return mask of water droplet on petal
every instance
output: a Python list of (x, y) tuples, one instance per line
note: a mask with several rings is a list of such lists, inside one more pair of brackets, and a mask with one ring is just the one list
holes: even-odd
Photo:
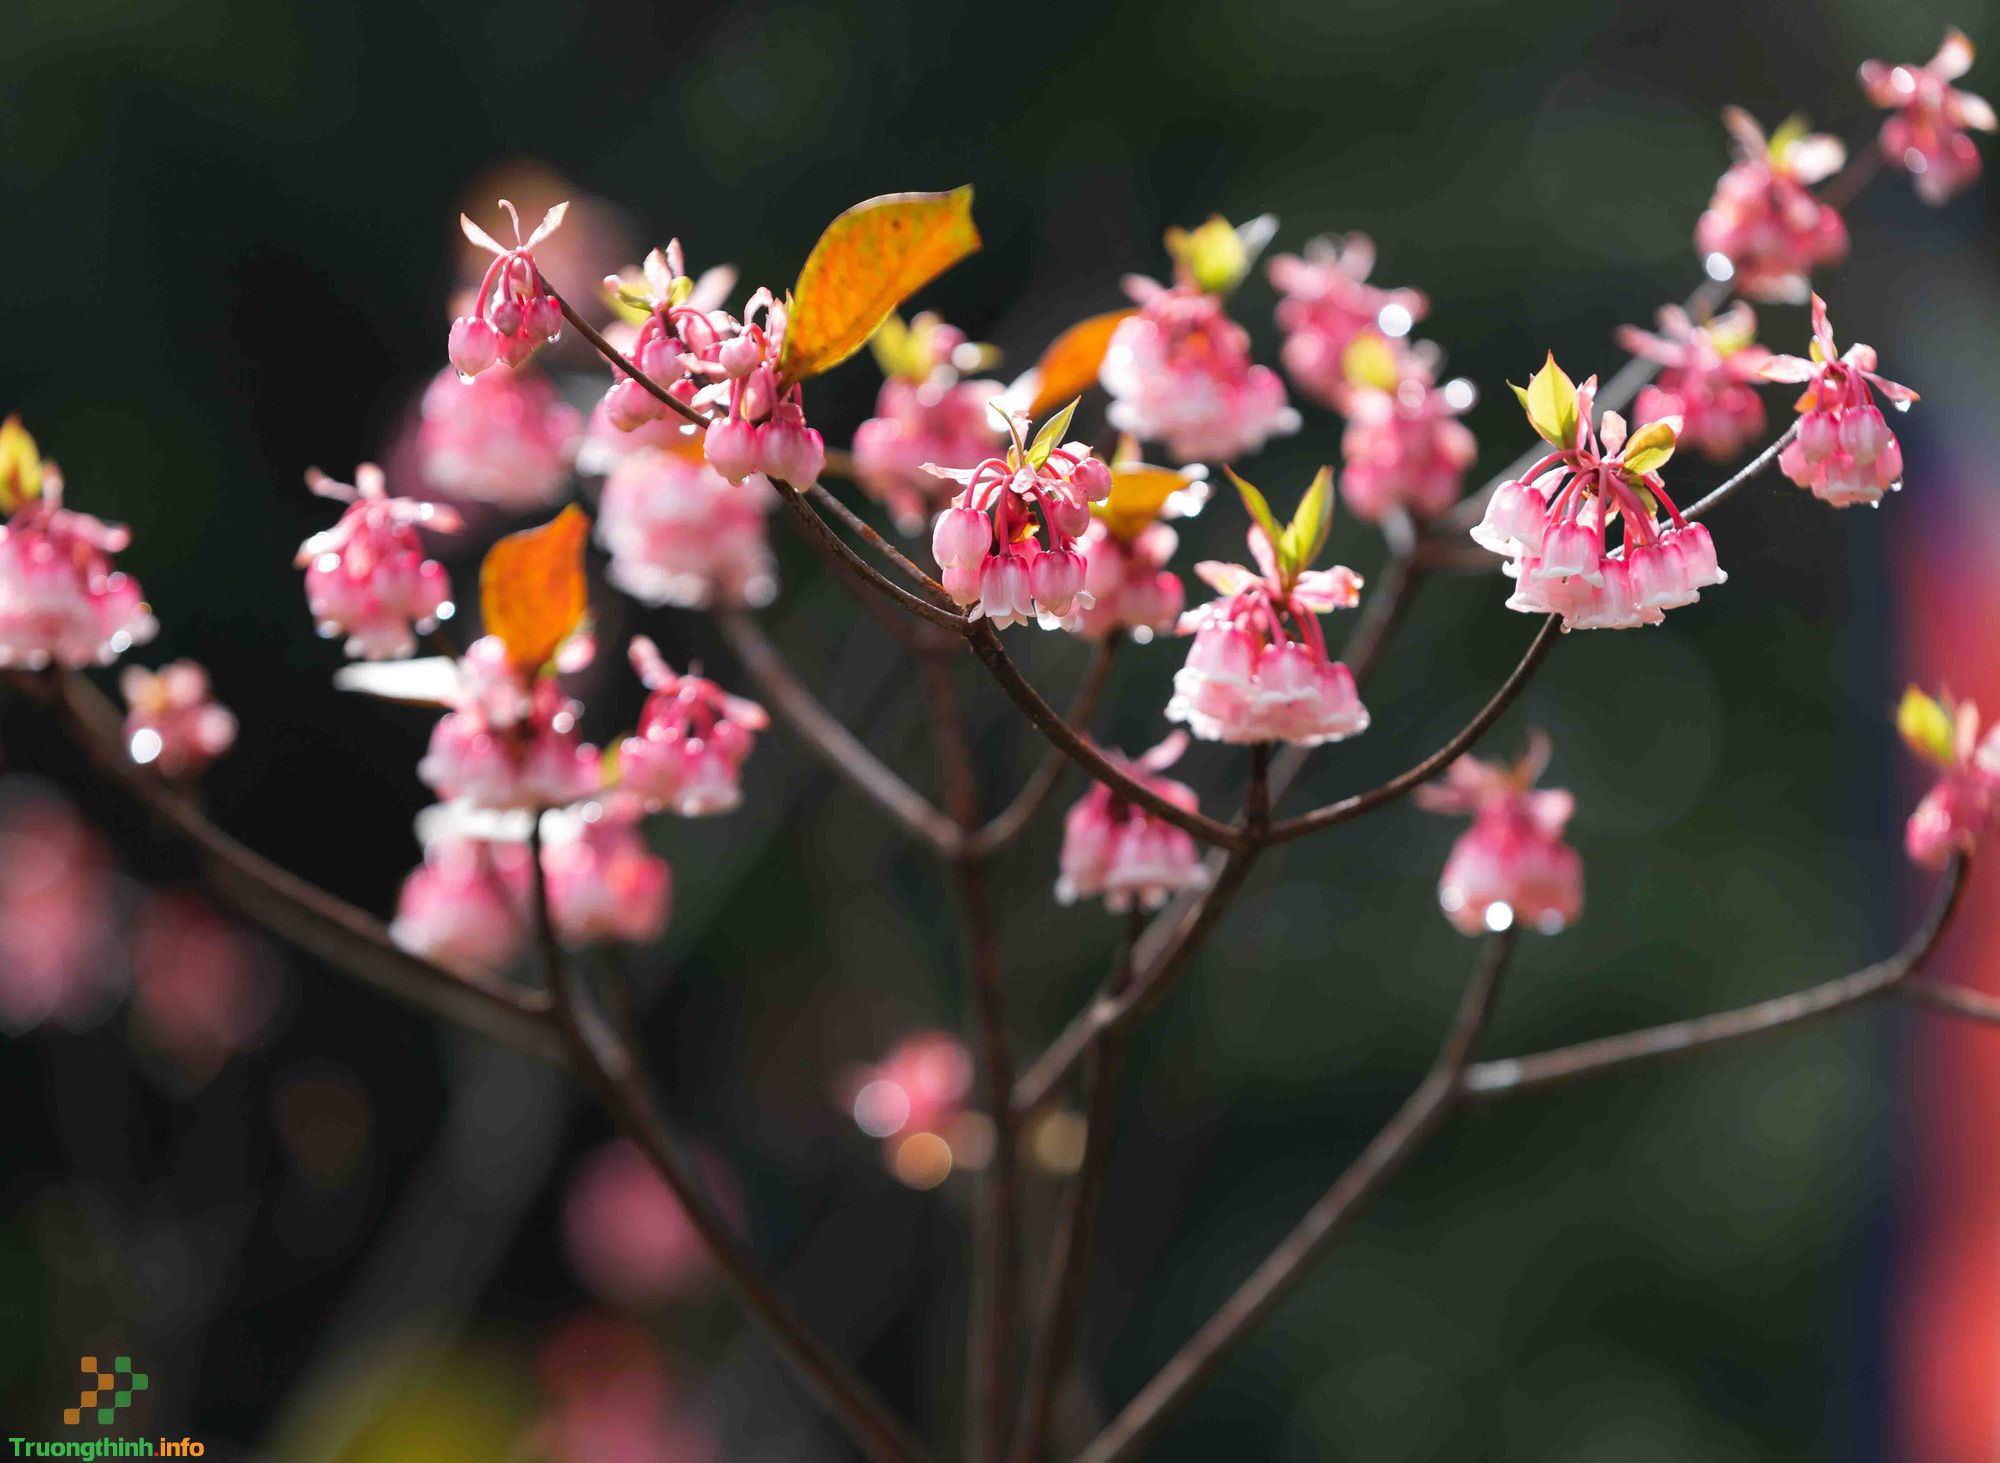
[(150, 728), (142, 728), (132, 735), (129, 745), (130, 754), (135, 763), (146, 765), (155, 761), (163, 750), (163, 741), (158, 732)]
[(1511, 928), (1514, 922), (1514, 912), (1509, 904), (1503, 901), (1495, 901), (1484, 911), (1484, 923), (1489, 930), (1498, 933)]

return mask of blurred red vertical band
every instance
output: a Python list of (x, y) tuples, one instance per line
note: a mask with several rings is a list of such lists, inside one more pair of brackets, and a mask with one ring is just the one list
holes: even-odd
[[(1991, 1463), (2000, 1457), (2000, 1030), (1925, 1018), (1911, 1025), (1906, 1142), (1899, 1167), (1910, 1183), (1901, 1201), (1902, 1241), (1891, 1303), (1891, 1375), (1897, 1391), (1896, 1458), (1922, 1463)], [(1938, 493), (1895, 544), (1892, 568), (1900, 611), (1901, 667), (1908, 680), (1977, 701), (1988, 720), (2000, 713), (2000, 497), (1983, 481), (1978, 492)], [(1931, 974), (2000, 995), (2000, 858), (1975, 862), (1954, 928)], [(1912, 777), (1910, 803), (1923, 784)]]

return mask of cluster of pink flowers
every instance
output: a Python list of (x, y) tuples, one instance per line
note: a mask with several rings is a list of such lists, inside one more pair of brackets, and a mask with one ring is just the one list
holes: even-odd
[(1002, 389), (997, 381), (961, 379), (961, 372), (979, 368), (988, 353), (968, 341), (964, 333), (926, 314), (905, 325), (893, 315), (870, 341), (886, 375), (872, 417), (857, 425), (852, 440), (854, 475), (864, 490), (887, 507), (901, 531), (914, 535), (951, 493), (925, 465), (968, 468), (990, 455), (1000, 431), (989, 408)]
[[(492, 975), (521, 955), (532, 927), (532, 869), (522, 821), (502, 823), (449, 806), (428, 812), (419, 820), (425, 860), (405, 879), (389, 934), (399, 946), (464, 975)], [(614, 793), (542, 815), (543, 867), (553, 927), (564, 944), (577, 947), (606, 942), (641, 944), (657, 939), (669, 922), (672, 888), (671, 869), (646, 845), (637, 800)]]
[(1455, 928), (1466, 934), (1497, 932), (1520, 924), (1545, 933), (1558, 933), (1579, 917), (1584, 897), (1581, 858), (1561, 837), (1574, 809), (1574, 798), (1566, 790), (1534, 788), (1549, 759), (1549, 739), (1537, 732), (1521, 762), (1506, 768), (1468, 756), (1456, 760), (1441, 781), (1416, 790), (1416, 801), (1429, 811), (1472, 818), (1471, 827), (1454, 843), (1439, 882), (1439, 904)]
[(1297, 432), (1301, 422), (1275, 372), (1250, 360), (1248, 333), (1227, 315), (1223, 300), (1186, 283), (1167, 288), (1151, 280), (1134, 280), (1128, 286), (1142, 308), (1116, 329), (1101, 368), (1101, 382), (1112, 398), (1107, 415), (1113, 427), (1143, 440), (1160, 441), (1181, 462), (1231, 460), (1259, 450), (1269, 438)]
[(631, 640), (631, 662), (650, 693), (641, 713), (637, 734), (621, 743), (619, 754), (622, 785), (652, 808), (663, 808), (685, 818), (730, 812), (741, 803), (740, 769), (753, 747), (756, 734), (769, 727), (768, 715), (759, 704), (724, 692), (717, 684), (696, 674), (677, 674), (663, 660), (653, 642), (644, 636)]
[(1106, 520), (1094, 520), (1076, 546), (1087, 562), (1083, 588), (1093, 601), (1082, 611), (1078, 631), (1087, 638), (1102, 639), (1114, 633), (1126, 633), (1142, 643), (1174, 630), (1185, 605), (1185, 591), (1179, 576), (1164, 568), (1178, 546), (1178, 534), (1169, 524), (1154, 521), (1127, 538)]
[(666, 447), (644, 446), (618, 457), (604, 481), (597, 519), (597, 539), (611, 557), (605, 574), (612, 584), (641, 602), (691, 608), (730, 607), (768, 604), (777, 591), (775, 566), (768, 542), (766, 520), (777, 499), (767, 479), (755, 474), (732, 486), (701, 456), (697, 444), (684, 441)]
[(1659, 309), (1657, 334), (1628, 325), (1617, 332), (1620, 345), (1635, 356), (1661, 365), (1658, 381), (1642, 389), (1634, 404), (1634, 422), (1640, 426), (1674, 417), (1681, 421), (1679, 441), (1718, 461), (1732, 458), (1765, 432), (1766, 411), (1756, 389), (1771, 353), (1754, 343), (1756, 320), (1749, 305), (1741, 302), (1705, 323), (1695, 323), (1680, 306), (1669, 305)]
[(582, 426), (579, 412), (563, 400), (547, 377), (534, 366), (493, 368), (468, 381), (449, 368), (433, 378), (422, 397), (413, 445), (420, 480), (433, 494), (461, 501), (483, 503), (511, 512), (533, 510), (557, 501), (566, 486)]
[(591, 796), (602, 784), (599, 750), (581, 742), (577, 722), (578, 708), (553, 677), (515, 665), (499, 638), (487, 635), (474, 643), (459, 661), (451, 711), (438, 722), (417, 774), (444, 799), (466, 799), (474, 805), (495, 810), (563, 807)]
[(158, 629), (136, 581), (112, 566), (111, 557), (130, 544), (129, 530), (62, 507), (63, 481), (56, 463), (43, 461), (16, 417), (0, 426), (0, 510), (10, 514), (0, 526), (0, 669), (39, 669), (53, 664), (70, 668), (109, 663), (126, 650), (150, 640)]
[(1230, 460), (1259, 450), (1269, 438), (1297, 432), (1301, 423), (1276, 372), (1251, 361), (1249, 335), (1226, 311), (1224, 297), (1239, 282), (1276, 224), (1265, 218), (1235, 230), (1218, 217), (1194, 231), (1170, 230), (1167, 244), (1176, 266), (1172, 287), (1141, 276), (1128, 276), (1124, 286), (1139, 308), (1114, 329), (1100, 369), (1100, 381), (1112, 399), (1107, 415), (1112, 427), (1146, 441), (1161, 441), (1180, 462)]
[[(825, 466), (825, 449), (820, 433), (806, 424), (798, 382), (785, 383), (779, 373), (788, 311), (766, 288), (753, 293), (739, 319), (697, 297), (697, 284), (685, 276), (678, 240), (648, 255), (642, 267), (643, 286), (615, 279), (606, 281), (620, 299), (648, 311), (632, 340), (631, 359), (641, 373), (691, 409), (709, 413), (703, 448), (711, 466), (732, 484), (757, 473), (802, 487), (816, 482)], [(636, 380), (624, 376), (608, 392), (604, 406), (612, 424), (630, 431), (658, 418), (669, 409)]]
[(1762, 368), (1767, 380), (1808, 384), (1796, 405), (1801, 415), (1796, 436), (1779, 455), (1779, 467), (1789, 479), (1835, 507), (1879, 503), (1884, 493), (1900, 488), (1903, 470), (1901, 447), (1874, 400), (1877, 389), (1900, 411), (1918, 399), (1917, 393), (1876, 373), (1877, 358), (1873, 347), (1858, 342), (1843, 355), (1837, 352), (1824, 301), (1816, 293), (1812, 300), (1812, 343), (1810, 360), (1787, 355), (1773, 356)]
[[(1249, 529), (1249, 545), (1258, 569), (1214, 561), (1197, 563), (1196, 572), (1220, 597), (1183, 614), (1179, 633), (1194, 637), (1185, 665), (1176, 674), (1167, 718), (1186, 724), (1198, 738), (1236, 743), (1281, 741), (1309, 747), (1364, 732), (1370, 721), (1348, 666), (1329, 658), (1318, 616), (1358, 604), (1361, 577), (1342, 565), (1324, 571), (1305, 568), (1324, 543), (1324, 520), (1309, 545), (1296, 554), (1280, 541), (1293, 535), (1261, 520)], [(1307, 502), (1324, 495), (1326, 519), (1331, 516), (1330, 485), (1307, 494)]]
[[(1681, 518), (1657, 470), (1673, 453), (1680, 423), (1672, 418), (1649, 424), (1628, 437), (1625, 421), (1615, 412), (1604, 412), (1601, 428), (1592, 424), (1595, 376), (1577, 388), (1551, 358), (1522, 396), (1532, 426), (1557, 449), (1540, 459), (1519, 479), (1500, 484), (1472, 536), (1480, 545), (1511, 560), (1504, 571), (1517, 583), (1506, 607), (1525, 613), (1562, 615), (1565, 629), (1627, 628), (1660, 623), (1666, 610), (1694, 603), (1701, 589), (1726, 582), (1706, 528)], [(1612, 550), (1606, 539), (1613, 518), (1623, 524), (1622, 543)], [(1655, 516), (1663, 506), (1670, 522), (1663, 527)]]
[(1388, 289), (1366, 283), (1377, 257), (1370, 237), (1354, 232), (1342, 238), (1319, 238), (1307, 245), (1303, 255), (1275, 255), (1268, 267), (1269, 280), (1282, 296), (1276, 308), (1276, 321), (1286, 335), (1280, 357), (1297, 388), (1327, 407), (1345, 413), (1349, 408), (1350, 381), (1348, 353), (1357, 340), (1369, 334), (1385, 341), (1402, 338), (1429, 312), (1426, 296), (1413, 289)]
[(170, 779), (198, 774), (232, 745), (237, 735), (236, 717), (212, 699), (208, 674), (196, 662), (184, 660), (168, 664), (156, 673), (132, 664), (123, 670), (119, 684), (128, 706), (124, 729), (128, 751), (136, 763), (153, 766)]
[(474, 295), (471, 312), (452, 321), (447, 348), (452, 367), (468, 381), (498, 362), (514, 368), (528, 360), (542, 344), (558, 338), (564, 321), (561, 306), (535, 263), (532, 251), (558, 229), (569, 205), (562, 202), (549, 209), (532, 233), (522, 240), (518, 211), (504, 198), (499, 205), (511, 218), (516, 243), (511, 247), (500, 244), (463, 214), (460, 225), (468, 241), (496, 255)]
[(1038, 619), (1044, 628), (1079, 628), (1080, 614), (1095, 602), (1085, 586), (1087, 564), (1076, 544), (1091, 523), (1091, 504), (1107, 498), (1111, 488), (1111, 470), (1081, 442), (1057, 443), (1074, 410), (1074, 403), (1047, 422), (1031, 443), (1025, 441), (1025, 420), (1009, 418), (1012, 441), (1004, 457), (991, 457), (966, 470), (927, 463), (926, 470), (961, 487), (933, 526), (932, 548), (947, 590), (958, 604), (972, 607), (968, 618), (989, 618), (997, 629)]
[[(1065, 906), (1083, 898), (1102, 898), (1107, 909), (1118, 914), (1134, 907), (1158, 908), (1175, 894), (1202, 889), (1207, 883), (1207, 873), (1193, 835), (1123, 798), (1103, 783), (1096, 783), (1066, 814), (1055, 893)], [(1179, 758), (1187, 744), (1187, 734), (1176, 732), (1133, 762), (1112, 751), (1108, 758), (1151, 790), (1189, 812), (1198, 811), (1198, 797), (1191, 787), (1161, 774)]]
[(297, 552), (296, 564), (304, 569), (308, 605), (322, 637), (347, 636), (346, 653), (363, 659), (396, 659), (412, 654), (418, 634), (427, 634), (454, 612), (448, 575), (441, 564), (426, 557), (418, 526), (449, 532), (459, 527), (458, 515), (446, 507), (388, 496), (381, 468), (365, 463), (357, 467), (355, 485), (340, 484), (315, 468), (306, 473), (306, 483), (316, 495), (351, 504), (334, 527), (309, 537)]
[(1981, 169), (1979, 154), (1966, 129), (1994, 131), (1998, 120), (1987, 100), (1951, 85), (1971, 68), (1974, 52), (1969, 39), (1952, 27), (1932, 60), (1924, 65), (1891, 65), (1871, 59), (1860, 67), (1860, 79), (1870, 102), (1893, 111), (1880, 130), (1880, 146), (1885, 159), (1911, 173), (1918, 196), (1931, 204), (1941, 204), (1976, 179)]
[(1696, 249), (1711, 260), (1710, 274), (1734, 280), (1736, 290), (1755, 299), (1799, 302), (1806, 297), (1808, 276), (1814, 269), (1839, 262), (1848, 250), (1847, 230), (1837, 211), (1809, 192), (1810, 186), (1837, 171), (1845, 160), (1845, 147), (1832, 136), (1807, 133), (1802, 122), (1789, 122), (1768, 140), (1750, 114), (1733, 107), (1724, 110), (1724, 123), (1736, 142), (1739, 160), (1725, 172), (1706, 211), (1698, 219), (1695, 234)]
[(1982, 738), (1978, 709), (1972, 702), (1956, 702), (1948, 695), (1936, 700), (1911, 686), (1898, 710), (1898, 728), (1907, 744), (1939, 771), (1939, 778), (1911, 816), (1906, 826), (1906, 848), (1911, 859), (1924, 867), (1941, 868), (1952, 856), (1973, 853), (1979, 838), (2000, 820), (2000, 723), (1987, 728)]
[[(1477, 443), (1458, 417), (1473, 405), (1477, 395), (1468, 380), (1437, 381), (1441, 355), (1431, 342), (1403, 343), (1377, 339), (1349, 350), (1351, 381), (1344, 401), (1349, 420), (1342, 437), (1341, 497), (1363, 521), (1377, 522), (1399, 507), (1421, 517), (1433, 517), (1451, 507), (1462, 494), (1465, 474), (1477, 456)], [(1357, 355), (1374, 359), (1374, 369), (1357, 369)]]

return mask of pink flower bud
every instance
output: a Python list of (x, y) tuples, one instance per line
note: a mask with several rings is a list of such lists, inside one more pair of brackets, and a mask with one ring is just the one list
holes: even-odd
[(1809, 464), (1818, 464), (1833, 454), (1839, 446), (1836, 420), (1831, 412), (1815, 410), (1806, 414), (1801, 420), (1797, 440), (1804, 461)]
[(656, 338), (647, 342), (638, 355), (637, 362), (643, 374), (659, 382), (667, 382), (683, 374), (680, 353), (674, 341), (663, 338)]
[(622, 431), (631, 432), (658, 418), (664, 409), (657, 399), (635, 380), (627, 378), (615, 383), (608, 391), (605, 400), (606, 413), (613, 426)]
[(559, 338), (564, 321), (560, 304), (552, 295), (544, 294), (536, 297), (526, 309), (524, 326), (531, 335), (551, 343)]
[(448, 353), (452, 366), (462, 377), (469, 379), (481, 373), (493, 364), (498, 356), (500, 343), (498, 333), (485, 321), (475, 316), (461, 316), (454, 320), (449, 333)]
[(704, 453), (710, 465), (728, 481), (738, 483), (758, 469), (760, 456), (757, 430), (747, 421), (732, 416), (711, 421), (704, 436)]
[(1030, 568), (1031, 586), (1034, 599), (1044, 611), (1058, 618), (1067, 616), (1083, 586), (1086, 564), (1084, 557), (1072, 550), (1052, 550), (1037, 555)]
[(525, 322), (526, 313), (521, 303), (510, 295), (497, 300), (489, 311), (487, 317), (493, 328), (504, 336), (513, 335), (521, 331)]
[(747, 420), (758, 421), (770, 415), (776, 405), (776, 387), (775, 374), (767, 365), (754, 371), (744, 381), (738, 406), (741, 415)]
[(933, 554), (940, 567), (947, 570), (976, 563), (987, 555), (992, 543), (992, 528), (989, 516), (971, 508), (953, 507), (941, 513), (934, 524), (932, 539)]
[(1112, 487), (1112, 477), (1109, 467), (1102, 461), (1094, 456), (1087, 456), (1080, 461), (1070, 475), (1069, 482), (1090, 502), (1103, 501), (1109, 494)]
[(1510, 480), (1500, 485), (1490, 500), (1481, 522), (1471, 533), (1473, 540), (1493, 552), (1510, 556), (1517, 555), (1540, 543), (1547, 526), (1547, 502), (1541, 491), (1529, 484)]
[(748, 376), (762, 361), (762, 347), (756, 339), (749, 335), (739, 335), (722, 343), (717, 353), (717, 360), (728, 379), (741, 379)]
[(768, 475), (800, 487), (809, 486), (818, 480), (825, 463), (825, 452), (820, 432), (806, 426), (796, 406), (782, 407), (772, 421), (760, 428), (758, 438), (761, 469)]

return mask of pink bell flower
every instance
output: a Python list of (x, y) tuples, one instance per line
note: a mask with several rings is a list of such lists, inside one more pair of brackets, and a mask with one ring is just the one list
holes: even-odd
[(512, 513), (544, 508), (563, 497), (582, 428), (581, 419), (540, 370), (526, 365), (489, 370), (468, 381), (449, 368), (434, 377), (422, 396), (414, 439), (415, 461), (423, 483), (435, 496), (467, 503), (484, 503)]
[(1682, 422), (1679, 440), (1714, 460), (1729, 460), (1762, 435), (1766, 427), (1765, 407), (1756, 390), (1771, 353), (1754, 343), (1755, 317), (1748, 305), (1741, 302), (1705, 323), (1696, 324), (1681, 307), (1669, 305), (1658, 311), (1658, 334), (1627, 326), (1618, 331), (1618, 343), (1635, 356), (1661, 365), (1658, 381), (1642, 389), (1635, 402), (1634, 422), (1638, 427), (1677, 416)]
[(1533, 788), (1549, 759), (1549, 739), (1537, 731), (1520, 763), (1505, 768), (1466, 755), (1452, 764), (1443, 778), (1415, 791), (1418, 805), (1436, 813), (1471, 817), (1471, 827), (1454, 843), (1439, 881), (1439, 903), (1455, 929), (1469, 935), (1506, 930), (1518, 924), (1546, 934), (1560, 932), (1579, 917), (1584, 897), (1581, 858), (1561, 838), (1575, 803), (1568, 791)]
[(469, 313), (454, 320), (448, 336), (448, 353), (454, 370), (468, 381), (498, 363), (521, 366), (542, 344), (558, 338), (563, 322), (561, 308), (535, 262), (532, 251), (558, 229), (569, 206), (565, 201), (549, 209), (532, 233), (524, 241), (517, 209), (505, 198), (498, 203), (511, 219), (516, 243), (511, 247), (500, 244), (463, 214), (460, 226), (469, 242), (497, 256), (478, 287)]
[(513, 665), (502, 642), (490, 635), (474, 643), (460, 660), (451, 711), (434, 728), (427, 753), (418, 765), (418, 776), (444, 799), (465, 799), (475, 806), (495, 810), (562, 807), (591, 796), (602, 782), (599, 750), (581, 742), (578, 726), (579, 706), (567, 697), (554, 677), (533, 675)]
[(1911, 173), (1917, 193), (1927, 204), (1941, 204), (1978, 178), (1982, 161), (1967, 129), (1992, 132), (1999, 121), (1991, 105), (1983, 98), (1951, 85), (1969, 70), (1974, 56), (1972, 44), (1962, 32), (1950, 27), (1936, 55), (1927, 65), (1890, 65), (1874, 59), (1863, 63), (1859, 75), (1865, 94), (1875, 106), (1892, 109), (1880, 132), (1880, 151), (1890, 163)]
[(322, 637), (347, 636), (346, 653), (362, 660), (399, 659), (414, 653), (418, 634), (427, 634), (454, 613), (449, 579), (442, 565), (426, 557), (418, 526), (449, 532), (459, 527), (459, 516), (447, 507), (388, 496), (381, 469), (364, 463), (356, 471), (355, 485), (340, 484), (315, 468), (306, 473), (306, 483), (315, 494), (351, 504), (334, 527), (306, 539), (294, 562), (304, 569), (308, 604)]
[[(1190, 833), (1125, 800), (1105, 784), (1097, 783), (1066, 814), (1055, 893), (1065, 906), (1083, 898), (1102, 898), (1108, 911), (1120, 914), (1134, 907), (1158, 909), (1176, 894), (1204, 889), (1209, 879), (1199, 849)], [(1111, 752), (1109, 760), (1147, 787), (1188, 812), (1198, 811), (1198, 799), (1192, 788), (1160, 774), (1184, 752), (1188, 735), (1177, 731), (1135, 761)]]
[(1935, 700), (1913, 687), (1907, 690), (1897, 713), (1898, 728), (1906, 743), (1938, 771), (1938, 779), (1907, 822), (1905, 843), (1910, 859), (1927, 868), (1942, 868), (1954, 855), (1970, 855), (1981, 837), (2000, 819), (2000, 723), (1987, 728), (1982, 738), (1978, 709), (1972, 702), (1956, 702), (1948, 695)]
[(1808, 385), (1796, 404), (1801, 416), (1798, 433), (1779, 455), (1778, 466), (1789, 479), (1835, 507), (1878, 505), (1884, 494), (1902, 487), (1903, 465), (1900, 445), (1874, 402), (1877, 390), (1900, 412), (1919, 399), (1915, 391), (1876, 374), (1877, 357), (1873, 347), (1857, 343), (1842, 355), (1834, 342), (1823, 298), (1812, 296), (1813, 341), (1810, 360), (1781, 354), (1770, 359), (1762, 369), (1765, 379)]
[(1737, 291), (1754, 299), (1798, 303), (1805, 299), (1812, 270), (1840, 262), (1848, 250), (1847, 230), (1837, 211), (1810, 192), (1810, 186), (1837, 172), (1845, 160), (1844, 146), (1832, 136), (1808, 133), (1803, 122), (1795, 118), (1767, 139), (1757, 122), (1739, 107), (1725, 108), (1722, 120), (1735, 142), (1739, 159), (1724, 174), (1695, 229), (1696, 250), (1709, 259), (1709, 273), (1715, 278), (1733, 279)]
[(651, 639), (635, 636), (630, 645), (630, 659), (650, 693), (641, 714), (637, 736), (624, 739), (618, 752), (622, 786), (653, 808), (662, 808), (684, 817), (707, 816), (732, 811), (741, 803), (740, 770), (753, 748), (756, 735), (769, 727), (768, 715), (759, 704), (724, 692), (716, 683), (694, 674), (677, 674), (665, 663)]
[(1350, 419), (1342, 437), (1341, 497), (1351, 511), (1364, 521), (1378, 522), (1399, 507), (1422, 519), (1442, 513), (1460, 499), (1465, 475), (1478, 454), (1476, 441), (1458, 417), (1473, 406), (1477, 396), (1470, 382), (1460, 379), (1438, 384), (1439, 352), (1428, 341), (1402, 347), (1386, 345), (1366, 353), (1376, 364), (1375, 371), (1352, 369), (1343, 405)]
[(155, 673), (130, 664), (121, 673), (120, 688), (129, 708), (123, 727), (128, 751), (136, 763), (155, 766), (164, 777), (181, 778), (196, 774), (229, 749), (237, 735), (236, 717), (213, 700), (206, 671), (194, 661), (183, 660), (171, 663)]
[(1270, 438), (1297, 432), (1302, 418), (1288, 403), (1278, 374), (1250, 360), (1248, 333), (1227, 315), (1223, 300), (1188, 282), (1169, 287), (1136, 277), (1127, 286), (1141, 307), (1115, 329), (1101, 366), (1100, 381), (1112, 399), (1106, 415), (1113, 428), (1147, 441), (1160, 441), (1181, 462), (1232, 460), (1259, 450)]
[(597, 540), (611, 556), (606, 575), (613, 585), (644, 603), (689, 608), (757, 606), (769, 603), (777, 591), (775, 562), (769, 546), (766, 520), (777, 499), (767, 479), (755, 474), (732, 486), (701, 454), (698, 444), (684, 441), (668, 448), (647, 446), (623, 455), (613, 464), (603, 486), (597, 520)]
[(1371, 335), (1384, 343), (1401, 339), (1428, 313), (1429, 302), (1419, 290), (1383, 288), (1366, 283), (1375, 261), (1375, 247), (1367, 235), (1354, 233), (1341, 238), (1316, 238), (1301, 255), (1277, 255), (1268, 264), (1268, 279), (1281, 295), (1275, 318), (1285, 337), (1280, 357), (1297, 389), (1335, 411), (1348, 413), (1354, 387), (1349, 374), (1349, 352), (1359, 338)]

